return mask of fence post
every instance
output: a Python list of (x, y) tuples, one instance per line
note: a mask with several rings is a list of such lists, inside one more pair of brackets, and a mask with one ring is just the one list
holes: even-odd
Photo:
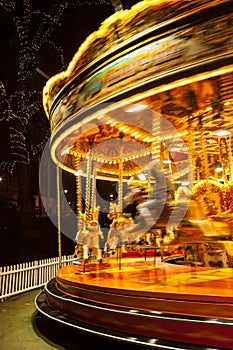
[(4, 278), (5, 276), (1, 273), (3, 272), (3, 268), (1, 266), (0, 269), (0, 294), (1, 302), (4, 300), (1, 298), (3, 294), (4, 282)]

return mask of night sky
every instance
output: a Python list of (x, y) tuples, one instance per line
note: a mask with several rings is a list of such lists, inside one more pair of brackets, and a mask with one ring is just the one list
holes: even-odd
[[(110, 0), (101, 0), (89, 1), (85, 0), (79, 1), (45, 1), (31, 0), (30, 4), (35, 13), (41, 13), (40, 15), (34, 14), (31, 18), (28, 27), (31, 36), (35, 35), (39, 28), (43, 26), (43, 23), (46, 17), (41, 12), (50, 13), (53, 5), (57, 4), (56, 9), (63, 4), (69, 4), (58, 24), (51, 38), (54, 43), (62, 48), (64, 53), (65, 65), (67, 66), (80, 45), (90, 33), (98, 29), (102, 22), (109, 16), (115, 12)], [(0, 1), (0, 79), (7, 87), (9, 92), (14, 91), (16, 82), (19, 62), (18, 59), (19, 43), (18, 36), (13, 21), (13, 15), (12, 11), (6, 11), (10, 7), (6, 5), (7, 1)], [(36, 62), (39, 68), (46, 73), (50, 77), (62, 70), (59, 66), (58, 59), (49, 45), (45, 43), (40, 51)], [(45, 85), (46, 80), (35, 72), (33, 79), (37, 88), (41, 88)], [(139, 1), (127, 0), (122, 1), (124, 9), (129, 8)], [(15, 0), (18, 7), (22, 0)]]

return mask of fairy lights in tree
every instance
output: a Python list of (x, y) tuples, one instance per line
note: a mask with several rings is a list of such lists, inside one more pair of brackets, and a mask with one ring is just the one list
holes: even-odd
[[(7, 123), (9, 129), (10, 139), (11, 156), (8, 162), (0, 162), (0, 171), (8, 171), (12, 173), (17, 163), (28, 165), (30, 164), (30, 157), (42, 152), (45, 144), (49, 136), (48, 124), (39, 128), (41, 133), (41, 141), (36, 143), (30, 133), (35, 118), (41, 112), (41, 118), (46, 118), (43, 111), (42, 104), (42, 86), (37, 87), (38, 73), (43, 76), (43, 70), (40, 69), (40, 58), (47, 53), (44, 51), (50, 50), (55, 58), (54, 64), (58, 71), (66, 70), (67, 64), (64, 57), (64, 50), (61, 43), (57, 42), (56, 34), (59, 28), (62, 24), (62, 20), (68, 12), (75, 8), (80, 8), (84, 6), (104, 5), (111, 6), (111, 2), (106, 0), (80, 1), (58, 1), (52, 0), (46, 4), (41, 4), (28, 0), (0, 0), (0, 10), (3, 16), (8, 16), (14, 28), (17, 35), (17, 48), (18, 72), (14, 82), (15, 88), (11, 94), (7, 92), (5, 81), (0, 81), (0, 122)], [(47, 75), (53, 75), (55, 72), (45, 72), (44, 79)], [(38, 127), (34, 124), (34, 128)]]

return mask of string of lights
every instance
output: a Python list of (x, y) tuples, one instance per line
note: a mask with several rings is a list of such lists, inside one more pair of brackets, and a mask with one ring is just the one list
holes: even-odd
[(46, 144), (50, 136), (50, 129), (48, 129), (45, 136), (44, 135), (44, 139), (40, 142), (42, 143), (35, 145), (37, 146), (31, 146), (31, 150), (33, 155), (39, 154), (43, 151)]
[[(82, 6), (105, 5), (112, 6), (111, 2), (106, 0), (80, 1), (51, 1), (49, 6), (37, 5), (29, 0), (25, 0), (19, 3), (17, 0), (0, 0), (0, 10), (9, 14), (17, 36), (18, 73), (15, 82), (16, 88), (12, 93), (7, 93), (7, 89), (4, 82), (0, 80), (0, 122), (8, 123), (10, 138), (10, 145), (12, 161), (6, 162), (0, 162), (0, 169), (12, 172), (15, 168), (16, 163), (30, 164), (30, 156), (34, 156), (43, 151), (43, 148), (49, 136), (48, 128), (45, 129), (41, 136), (42, 141), (36, 144), (31, 143), (35, 141), (30, 139), (30, 122), (33, 121), (33, 117), (42, 110), (42, 94), (40, 90), (36, 91), (31, 89), (31, 84), (32, 80), (38, 73), (42, 75), (43, 71), (38, 67), (41, 53), (46, 45), (56, 56), (56, 63), (61, 71), (65, 69), (67, 65), (64, 56), (64, 49), (60, 43), (55, 42), (54, 37), (55, 33), (62, 24), (62, 20), (67, 12), (73, 8), (77, 8)], [(48, 74), (44, 74), (44, 79), (47, 75)]]
[[(0, 147), (0, 176), (2, 180), (2, 192), (6, 197), (8, 206), (12, 197), (17, 198), (17, 205), (20, 210), (20, 228), (27, 239), (31, 233), (31, 229), (34, 225), (35, 208), (33, 204), (34, 197), (38, 195), (36, 184), (32, 177), (37, 176), (39, 161), (50, 135), (49, 123), (44, 111), (42, 100), (42, 90), (47, 80), (57, 72), (63, 72), (67, 67), (72, 51), (66, 38), (65, 33), (77, 34), (77, 41), (84, 36), (73, 30), (72, 24), (76, 12), (80, 27), (83, 22), (81, 7), (86, 6), (84, 12), (89, 14), (86, 7), (104, 5), (113, 9), (109, 1), (95, 0), (91, 1), (63, 0), (59, 1), (51, 0), (47, 2), (28, 0), (0, 0), (0, 68), (1, 72), (0, 87), (0, 128), (1, 132)], [(92, 28), (84, 27), (88, 35)], [(73, 18), (69, 23), (70, 16)]]

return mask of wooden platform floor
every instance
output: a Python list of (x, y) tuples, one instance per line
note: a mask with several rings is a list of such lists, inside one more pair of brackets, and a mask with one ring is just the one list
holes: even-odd
[(114, 258), (105, 259), (101, 264), (96, 261), (90, 262), (84, 266), (72, 264), (64, 267), (57, 271), (56, 280), (53, 289), (47, 287), (47, 303), (55, 310), (59, 310), (71, 318), (82, 322), (86, 324), (112, 330), (148, 339), (160, 339), (194, 344), (232, 349), (233, 339), (233, 268), (213, 268), (194, 266), (177, 265), (161, 261), (161, 257), (156, 257), (155, 264), (153, 257), (148, 257), (145, 262), (144, 256), (137, 258), (123, 258), (119, 267), (119, 262)]
[(116, 292), (122, 290), (128, 293), (158, 297), (178, 299), (179, 300), (196, 300), (205, 302), (220, 302), (233, 303), (233, 268), (222, 268), (194, 267), (181, 265), (177, 265), (161, 262), (161, 257), (157, 257), (154, 265), (154, 258), (147, 258), (145, 262), (144, 256), (139, 258), (122, 258), (120, 267), (116, 258), (109, 258), (103, 259), (103, 264), (96, 261), (91, 261), (85, 265), (85, 273), (82, 265), (68, 265), (57, 271), (57, 277), (68, 282), (86, 285), (99, 289), (106, 288)]

